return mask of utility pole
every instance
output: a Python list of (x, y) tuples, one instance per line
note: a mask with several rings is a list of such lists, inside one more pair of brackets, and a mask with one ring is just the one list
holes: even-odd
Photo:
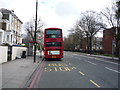
[(36, 45), (37, 45), (36, 41), (36, 37), (37, 25), (37, 14), (38, 4), (38, 0), (36, 0), (36, 17), (35, 22), (35, 26), (34, 39), (34, 62), (36, 62)]

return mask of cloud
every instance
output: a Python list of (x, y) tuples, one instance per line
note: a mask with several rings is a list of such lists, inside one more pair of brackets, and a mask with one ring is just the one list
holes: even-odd
[(4, 7), (8, 8), (12, 6), (11, 3), (12, 2), (14, 2), (14, 0), (10, 1), (12, 0), (0, 0), (0, 8), (4, 8)]
[(0, 0), (0, 8), (5, 8), (10, 10), (14, 10), (14, 12), (18, 17), (21, 21), (25, 22), (32, 18), (35, 12), (35, 1), (33, 0)]
[[(38, 0), (38, 18), (41, 17), (43, 22), (45, 22), (47, 25), (47, 27), (58, 27), (63, 29), (64, 35), (67, 35), (67, 30), (71, 28), (79, 17), (81, 12), (83, 12), (87, 10), (94, 10), (99, 12), (100, 11), (105, 8), (105, 6), (109, 5), (112, 0)], [(12, 10), (14, 10), (16, 15), (17, 15), (20, 20), (24, 23), (28, 21), (35, 16), (35, 8), (36, 0), (0, 0), (0, 8), (4, 8)]]
[(55, 9), (55, 13), (56, 11), (57, 15), (64, 17), (70, 16), (71, 15), (79, 13), (78, 12), (76, 7), (75, 9), (75, 6), (70, 3), (66, 1), (61, 1), (57, 3)]
[[(50, 27), (50, 25), (53, 26), (58, 27), (63, 29), (63, 34), (64, 36), (68, 35), (68, 31), (66, 30), (69, 30), (75, 23), (78, 18), (79, 14), (79, 10), (76, 8), (74, 4), (70, 3), (70, 1), (68, 0), (57, 0), (55, 4), (54, 2), (55, 6), (54, 4), (54, 9), (52, 9), (52, 11), (47, 14), (51, 19), (51, 20), (49, 18), (46, 20), (50, 20), (51, 21), (50, 22), (48, 21), (47, 22)], [(52, 21), (52, 24), (51, 22)]]

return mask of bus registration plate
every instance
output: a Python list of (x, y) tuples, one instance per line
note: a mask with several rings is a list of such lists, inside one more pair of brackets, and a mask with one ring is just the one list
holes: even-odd
[(48, 51), (48, 54), (51, 55), (59, 55), (60, 53), (60, 51)]
[(56, 56), (52, 56), (52, 58), (56, 58)]

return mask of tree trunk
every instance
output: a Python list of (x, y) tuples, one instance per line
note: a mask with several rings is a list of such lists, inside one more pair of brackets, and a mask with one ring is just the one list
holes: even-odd
[(89, 53), (89, 38), (87, 34), (87, 53)]
[(90, 36), (90, 40), (89, 45), (90, 43), (90, 47), (89, 50), (90, 48), (89, 52), (91, 55), (92, 51), (92, 36)]

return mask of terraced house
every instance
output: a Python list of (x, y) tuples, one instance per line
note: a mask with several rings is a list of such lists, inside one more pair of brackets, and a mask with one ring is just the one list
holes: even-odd
[(23, 22), (15, 15), (13, 10), (9, 10), (2, 8), (0, 10), (0, 44), (2, 44), (6, 43), (10, 45), (17, 45), (22, 44), (22, 26)]

